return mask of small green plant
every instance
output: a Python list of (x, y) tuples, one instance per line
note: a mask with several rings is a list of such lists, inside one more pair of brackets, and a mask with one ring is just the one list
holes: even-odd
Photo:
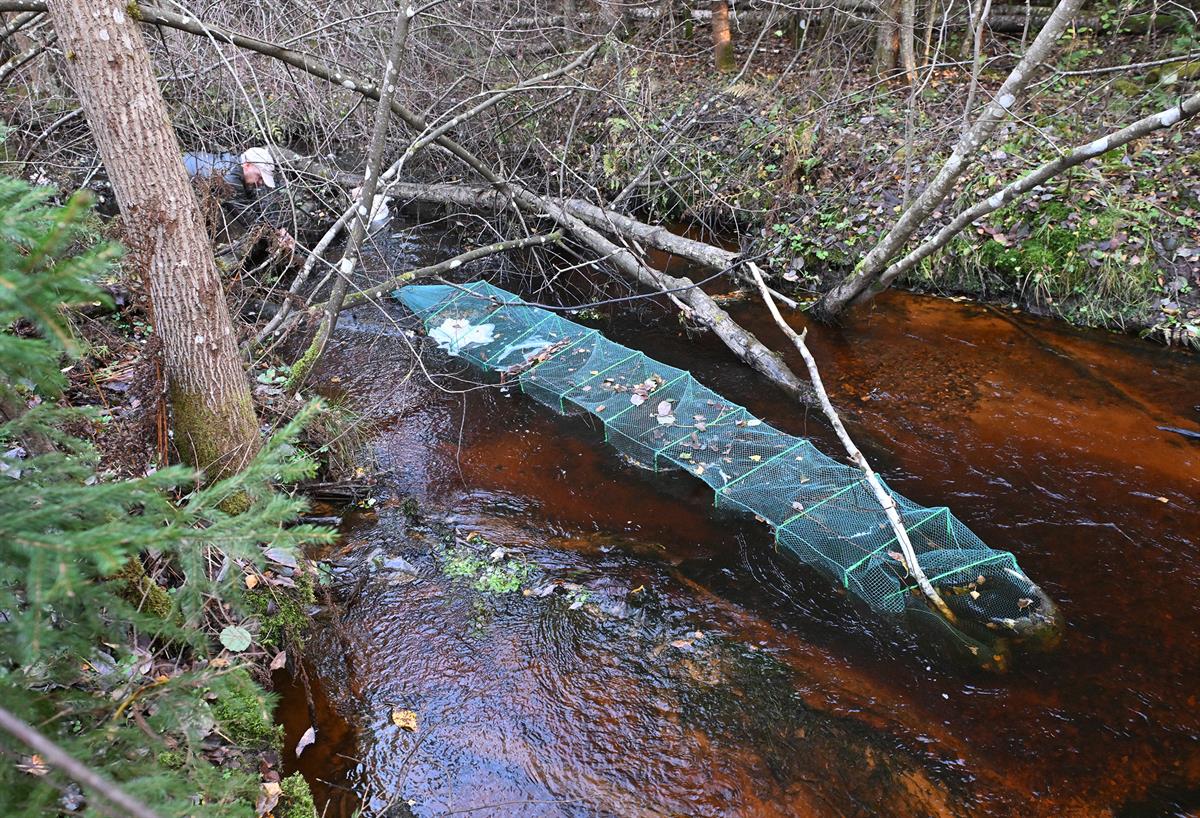
[(257, 382), (263, 384), (276, 386), (286, 384), (291, 376), (292, 372), (291, 367), (286, 363), (275, 366), (269, 367), (255, 377)]
[[(495, 595), (509, 594), (520, 590), (528, 583), (535, 567), (524, 559), (509, 558), (503, 548), (499, 548), (480, 534), (472, 533), (465, 539), (468, 545), (445, 549), (441, 557), (442, 571), (446, 576), (456, 579), (470, 580), (473, 588), (480, 593)], [(479, 547), (483, 551), (489, 551), (487, 558), (467, 546)]]
[[(274, 733), (263, 694), (213, 638), (214, 631), (235, 622), (253, 623), (237, 570), (218, 569), (222, 564), (264, 567), (263, 545), (293, 553), (305, 542), (329, 541), (332, 534), (309, 526), (290, 526), (303, 504), (269, 489), (273, 482), (291, 482), (311, 474), (314, 464), (295, 457), (292, 446), (311, 409), (286, 426), (240, 475), (199, 488), (192, 470), (172, 466), (140, 480), (113, 481), (98, 472), (98, 455), (88, 443), (64, 432), (65, 423), (98, 413), (60, 407), (66, 360), (79, 352), (62, 307), (104, 300), (93, 282), (105, 276), (120, 252), (114, 245), (91, 245), (81, 227), (88, 199), (79, 194), (60, 207), (49, 204), (52, 193), (0, 175), (0, 327), (24, 326), (23, 332), (0, 331), (0, 388), (16, 406), (34, 405), (0, 429), (0, 589), (0, 705), (44, 732), (61, 748), (167, 815), (226, 816), (249, 814), (257, 776), (231, 766), (211, 763), (206, 738), (223, 728), (256, 741)], [(0, 813), (6, 816), (42, 816), (62, 813), (60, 778), (26, 773), (31, 752), (5, 733), (0, 739)], [(231, 496), (246, 496), (250, 506), (236, 517), (221, 509)], [(53, 443), (22, 455), (17, 445), (34, 439)], [(255, 714), (239, 706), (253, 699)], [(156, 565), (153, 578), (143, 568)]]

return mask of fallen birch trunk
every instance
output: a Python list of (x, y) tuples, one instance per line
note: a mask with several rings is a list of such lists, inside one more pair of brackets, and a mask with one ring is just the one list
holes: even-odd
[(671, 276), (651, 269), (627, 249), (620, 247), (567, 211), (562, 205), (542, 199), (523, 188), (513, 188), (513, 198), (518, 205), (543, 213), (556, 221), (579, 241), (626, 277), (644, 286), (660, 292), (670, 292), (688, 306), (693, 318), (713, 331), (737, 357), (778, 385), (798, 401), (811, 404), (814, 399), (811, 389), (795, 375), (782, 359), (764, 345), (752, 334), (740, 326), (706, 293), (688, 278)]
[(890, 229), (859, 262), (853, 271), (824, 295), (810, 311), (819, 320), (832, 322), (852, 304), (861, 303), (886, 288), (878, 279), (891, 260), (899, 254), (912, 236), (951, 193), (957, 180), (972, 166), (972, 161), (1026, 91), (1035, 74), (1038, 65), (1046, 61), (1066, 28), (1083, 4), (1085, 0), (1061, 0), (1029, 48), (970, 127), (965, 129), (936, 175), (899, 217)]
[(783, 333), (790, 339), (805, 361), (814, 391), (822, 409), (851, 460), (862, 472), (876, 499), (883, 509), (896, 538), (907, 567), (922, 592), (948, 622), (956, 622), (955, 616), (931, 584), (920, 565), (894, 499), (881, 483), (864, 455), (849, 436), (826, 392), (815, 360), (805, 342), (806, 330), (798, 334), (784, 320), (770, 295), (757, 265), (750, 261), (748, 267), (775, 322)]
[[(616, 211), (603, 208), (585, 200), (576, 198), (552, 198), (567, 212), (597, 230), (671, 254), (712, 270), (728, 270), (735, 267), (740, 259), (740, 253), (676, 234), (663, 226), (648, 224)], [(493, 188), (453, 184), (394, 183), (390, 188), (397, 198), (500, 213), (510, 206), (509, 198)], [(774, 298), (792, 309), (799, 308), (796, 301), (771, 289)], [(754, 281), (738, 267), (731, 272), (738, 278), (753, 286)]]
[(882, 286), (889, 286), (894, 280), (949, 243), (952, 238), (977, 220), (1021, 198), (1038, 186), (1068, 169), (1081, 164), (1101, 154), (1121, 147), (1135, 140), (1143, 138), (1158, 130), (1175, 126), (1200, 114), (1200, 93), (1196, 93), (1167, 109), (1145, 117), (1119, 130), (1084, 145), (1078, 146), (1005, 186), (991, 196), (962, 212), (948, 224), (909, 253), (888, 267), (880, 276), (879, 281)]

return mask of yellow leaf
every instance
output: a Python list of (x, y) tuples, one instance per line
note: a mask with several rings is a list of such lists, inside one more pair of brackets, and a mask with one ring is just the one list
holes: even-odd
[(754, 454), (749, 456), (749, 457), (752, 461), (757, 462), (761, 461), (761, 455)]
[(253, 589), (258, 585), (259, 579), (257, 575), (253, 574), (247, 574), (245, 577), (245, 584), (248, 589)]
[(391, 719), (394, 724), (402, 729), (414, 732), (418, 729), (418, 724), (417, 715), (413, 710), (393, 709), (391, 715)]

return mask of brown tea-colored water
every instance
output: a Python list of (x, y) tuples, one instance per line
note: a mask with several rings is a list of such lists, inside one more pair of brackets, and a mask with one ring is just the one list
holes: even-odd
[[(900, 492), (928, 505), (947, 504), (990, 545), (1013, 551), (1024, 570), (1059, 602), (1070, 624), (1057, 653), (1019, 658), (1008, 676), (979, 675), (947, 664), (903, 628), (872, 617), (814, 575), (774, 554), (764, 527), (750, 519), (717, 514), (702, 483), (623, 466), (584, 417), (561, 418), (517, 392), (470, 387), (475, 375), (437, 353), (423, 357), (435, 383), (414, 363), (400, 308), (383, 317), (363, 309), (343, 330), (325, 368), (340, 390), (378, 419), (370, 442), (388, 495), (415, 497), (427, 512), (507, 548), (535, 569), (531, 585), (572, 581), (587, 591), (585, 603), (571, 610), (572, 595), (489, 595), (445, 574), (435, 536), (408, 521), (395, 500), (346, 525), (344, 556), (404, 557), (416, 572), (362, 569), (342, 591), (343, 611), (311, 638), (309, 670), (318, 711), (318, 740), (298, 762), (332, 815), (367, 814), (418, 815), (1194, 815), (1200, 806), (1200, 445), (1156, 426), (1200, 427), (1200, 361), (1128, 338), (1071, 329), (1007, 311), (891, 293), (838, 329), (812, 327), (808, 338), (835, 401), (876, 466)], [(650, 311), (602, 327), (611, 337), (679, 367), (788, 432), (808, 434), (832, 454), (837, 446), (822, 419), (789, 402), (709, 338), (688, 339), (672, 315)], [(758, 306), (751, 301), (730, 311), (776, 350), (787, 346)], [(303, 695), (292, 688), (281, 711), (291, 747), (310, 723)], [(391, 723), (395, 708), (418, 714), (415, 733)]]

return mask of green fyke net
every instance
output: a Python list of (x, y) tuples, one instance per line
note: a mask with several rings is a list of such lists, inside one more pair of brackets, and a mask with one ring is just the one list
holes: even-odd
[[(737, 508), (760, 517), (773, 528), (778, 547), (821, 572), (878, 611), (899, 615), (913, 595), (915, 583), (904, 565), (893, 530), (860, 470), (829, 458), (807, 440), (781, 432), (695, 380), (688, 372), (659, 362), (550, 311), (530, 306), (511, 293), (482, 281), (460, 286), (410, 285), (396, 291), (396, 296), (422, 320), (428, 334), (443, 350), (482, 369), (518, 381), (523, 392), (559, 413), (589, 412), (604, 423), (606, 441), (635, 463), (657, 471), (669, 468), (683, 469), (713, 488), (716, 506)], [(1046, 598), (1019, 568), (1013, 554), (988, 547), (945, 507), (925, 508), (888, 489), (896, 502), (922, 568), (956, 613), (999, 631), (1015, 630)]]

